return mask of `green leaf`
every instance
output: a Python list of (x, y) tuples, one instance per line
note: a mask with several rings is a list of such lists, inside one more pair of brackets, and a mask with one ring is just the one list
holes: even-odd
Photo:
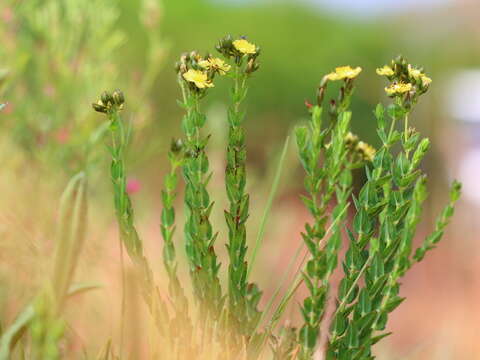
[(385, 127), (385, 121), (384, 116), (385, 110), (384, 106), (380, 103), (376, 105), (375, 112), (375, 116), (377, 120), (377, 125), (379, 129), (384, 129)]
[(356, 324), (355, 323), (351, 323), (348, 328), (346, 336), (347, 340), (348, 347), (352, 349), (356, 349), (359, 345), (359, 338)]
[(373, 345), (377, 343), (382, 339), (392, 334), (392, 332), (387, 332), (389, 333), (386, 333), (376, 336), (372, 338), (372, 345)]
[(371, 305), (369, 292), (367, 288), (365, 287), (360, 291), (358, 303), (362, 316), (370, 312), (371, 310)]

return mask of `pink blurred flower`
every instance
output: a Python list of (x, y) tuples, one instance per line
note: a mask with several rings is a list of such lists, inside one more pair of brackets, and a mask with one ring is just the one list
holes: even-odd
[(44, 86), (43, 91), (45, 95), (46, 96), (51, 98), (55, 96), (56, 92), (56, 90), (54, 86), (50, 84), (48, 84)]
[(140, 191), (141, 187), (141, 185), (140, 181), (134, 178), (132, 178), (127, 180), (126, 188), (126, 192), (131, 195), (136, 193)]
[(70, 130), (64, 127), (59, 129), (54, 133), (54, 137), (56, 141), (60, 144), (67, 144), (70, 138)]
[(5, 7), (7, 8), (4, 8), (1, 14), (1, 18), (5, 23), (9, 23), (12, 22), (13, 18), (14, 18), (14, 14), (11, 8), (9, 7)]

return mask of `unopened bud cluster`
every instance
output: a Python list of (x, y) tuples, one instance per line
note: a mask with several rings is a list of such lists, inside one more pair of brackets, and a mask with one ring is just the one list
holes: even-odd
[(114, 111), (122, 110), (124, 106), (125, 100), (123, 92), (117, 89), (112, 93), (105, 91), (102, 93), (100, 98), (97, 102), (92, 104), (93, 109), (98, 112), (103, 113), (110, 113)]

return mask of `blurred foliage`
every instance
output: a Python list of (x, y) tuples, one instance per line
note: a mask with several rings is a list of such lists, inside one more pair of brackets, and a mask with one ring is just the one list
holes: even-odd
[[(400, 52), (424, 64), (437, 85), (437, 75), (447, 67), (470, 65), (478, 51), (473, 45), (475, 35), (449, 26), (443, 29), (429, 27), (435, 20), (435, 13), (428, 18), (421, 14), (412, 13), (412, 19), (393, 14), (370, 21), (332, 14), (296, 1), (277, 1), (235, 2), (199, 0), (115, 0), (88, 2), (69, 0), (64, 2), (7, 0), (0, 7), (3, 21), (0, 26), (2, 45), (0, 52), (1, 67), (9, 70), (5, 99), (12, 103), (14, 115), (7, 124), (24, 148), (33, 153), (46, 152), (45, 158), (57, 158), (63, 164), (67, 163), (75, 171), (78, 167), (78, 154), (88, 132), (96, 126), (88, 112), (88, 105), (101, 90), (121, 87), (125, 92), (136, 123), (137, 135), (142, 147), (136, 157), (141, 165), (167, 149), (170, 136), (179, 134), (180, 111), (175, 102), (178, 93), (173, 66), (180, 53), (196, 47), (201, 52), (224, 34), (247, 35), (262, 46), (262, 69), (253, 79), (248, 106), (247, 132), (261, 135), (261, 142), (253, 135), (248, 145), (261, 163), (266, 148), (276, 143), (299, 118), (305, 117), (304, 100), (313, 98), (313, 91), (323, 75), (339, 65), (361, 66), (365, 73), (373, 73), (380, 59), (387, 60)], [(362, 76), (352, 108), (356, 116), (353, 120), (353, 129), (368, 141), (374, 141), (372, 109), (376, 99), (384, 92), (381, 78)], [(225, 101), (228, 88), (220, 83), (209, 101), (213, 104)], [(72, 13), (61, 12), (68, 8), (75, 9)], [(449, 42), (449, 50), (445, 51), (444, 43)], [(423, 21), (414, 24), (416, 16)]]

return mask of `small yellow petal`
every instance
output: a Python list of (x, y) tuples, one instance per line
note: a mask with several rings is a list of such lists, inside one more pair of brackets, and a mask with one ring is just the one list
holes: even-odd
[(389, 95), (402, 94), (408, 92), (412, 90), (412, 84), (408, 83), (395, 83), (385, 88), (386, 93)]
[(253, 44), (244, 39), (240, 39), (233, 41), (233, 44), (236, 49), (243, 54), (255, 54), (256, 52), (256, 46)]
[(408, 68), (408, 72), (410, 77), (415, 79), (416, 80), (417, 80), (423, 76), (422, 72), (420, 70), (413, 68), (409, 63)]
[(340, 67), (337, 67), (334, 72), (331, 73), (326, 76), (328, 80), (333, 81), (342, 80), (348, 78), (348, 79), (352, 79), (358, 76), (362, 70), (360, 67), (353, 68), (349, 66), (344, 66)]
[(432, 79), (425, 75), (424, 74), (421, 78), (423, 86), (428, 86), (432, 83)]
[(392, 68), (386, 65), (381, 68), (377, 68), (376, 71), (377, 74), (381, 76), (390, 76), (394, 75), (394, 72)]
[(207, 74), (203, 72), (198, 70), (190, 69), (185, 74), (184, 72), (183, 77), (186, 81), (194, 83), (196, 87), (200, 89), (214, 87), (213, 83), (208, 79), (208, 75)]

